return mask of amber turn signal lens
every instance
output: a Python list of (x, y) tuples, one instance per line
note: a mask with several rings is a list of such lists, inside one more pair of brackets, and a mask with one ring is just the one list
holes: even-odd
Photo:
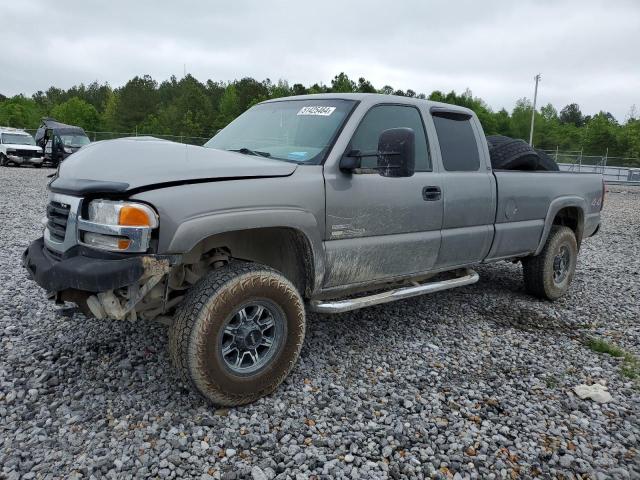
[(125, 249), (129, 248), (131, 242), (127, 239), (119, 239), (118, 242), (118, 249), (123, 250), (127, 250)]
[(119, 225), (126, 226), (151, 226), (151, 220), (148, 215), (143, 209), (133, 206), (129, 205), (125, 205), (120, 209), (119, 216)]

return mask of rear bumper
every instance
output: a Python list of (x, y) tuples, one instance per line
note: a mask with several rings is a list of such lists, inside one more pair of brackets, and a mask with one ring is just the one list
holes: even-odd
[(45, 248), (42, 236), (30, 244), (23, 254), (22, 263), (33, 280), (48, 292), (56, 292), (68, 289), (73, 289), (91, 292), (102, 292), (131, 285), (138, 281), (144, 274), (145, 268), (142, 256), (138, 256), (120, 259), (105, 259), (88, 257), (81, 254), (56, 260)]

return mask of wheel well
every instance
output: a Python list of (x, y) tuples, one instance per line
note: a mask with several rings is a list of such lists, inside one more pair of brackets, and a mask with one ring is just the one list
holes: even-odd
[(553, 225), (559, 225), (566, 226), (572, 229), (575, 235), (578, 248), (580, 248), (580, 246), (583, 234), (583, 213), (581, 209), (577, 207), (565, 207), (558, 211), (553, 221)]
[(313, 252), (309, 241), (303, 233), (293, 228), (279, 227), (269, 227), (227, 232), (214, 235), (201, 241), (188, 253), (183, 257), (185, 263), (197, 263), (205, 255), (217, 250), (228, 251), (230, 257), (236, 259), (250, 261), (267, 265), (279, 271), (294, 284), (303, 297), (309, 297), (313, 288), (314, 280), (314, 263)]

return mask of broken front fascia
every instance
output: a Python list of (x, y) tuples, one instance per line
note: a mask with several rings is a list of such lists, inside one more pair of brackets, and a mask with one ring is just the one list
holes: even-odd
[[(143, 256), (142, 260), (144, 272), (139, 281), (130, 286), (126, 287), (127, 293), (126, 298), (117, 294), (112, 290), (98, 293), (87, 298), (87, 305), (95, 317), (100, 319), (111, 318), (118, 320), (124, 320), (128, 315), (135, 319), (136, 313), (135, 308), (153, 288), (157, 286), (163, 278), (171, 269), (171, 264), (175, 263), (166, 258), (159, 259), (149, 256)], [(163, 310), (166, 302), (166, 291), (163, 294)]]

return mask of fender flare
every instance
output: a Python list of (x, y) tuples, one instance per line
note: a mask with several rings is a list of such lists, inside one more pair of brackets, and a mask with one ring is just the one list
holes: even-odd
[(533, 255), (538, 255), (542, 250), (546, 242), (555, 218), (558, 212), (564, 208), (569, 207), (577, 207), (581, 214), (581, 224), (579, 227), (583, 228), (584, 224), (584, 216), (587, 209), (587, 205), (585, 200), (578, 196), (564, 196), (552, 200), (548, 209), (543, 230), (539, 244)]
[(323, 229), (318, 223), (315, 216), (310, 212), (302, 209), (292, 208), (269, 208), (255, 209), (236, 209), (213, 213), (189, 219), (181, 223), (175, 231), (168, 244), (167, 251), (183, 253), (191, 250), (202, 241), (217, 234), (263, 228), (289, 228), (303, 234), (309, 245), (313, 259), (313, 291), (317, 291), (321, 286), (325, 270), (323, 241), (320, 233)]

